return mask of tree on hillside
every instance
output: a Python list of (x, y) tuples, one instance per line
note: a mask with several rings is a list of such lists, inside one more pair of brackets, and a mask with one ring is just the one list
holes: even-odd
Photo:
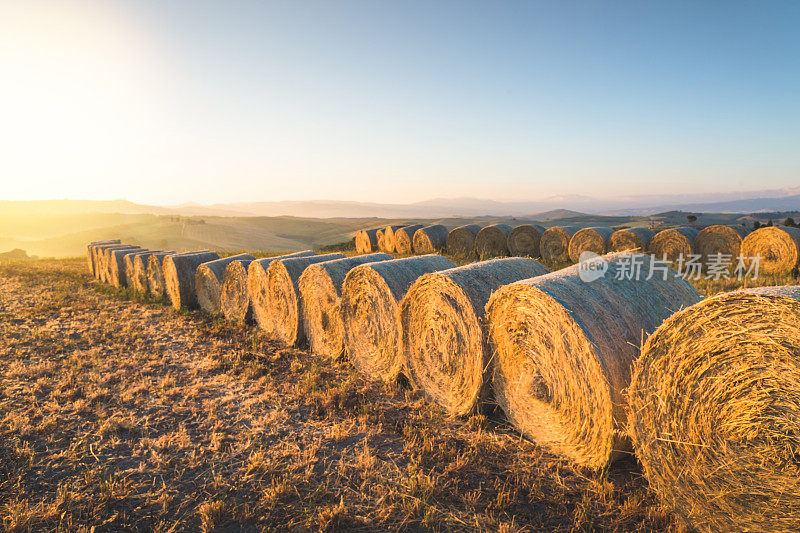
[(787, 217), (785, 221), (784, 220), (784, 225), (790, 227), (794, 227), (797, 225), (792, 217)]
[(697, 220), (697, 216), (693, 215), (687, 215), (687, 220), (689, 223), (690, 224), (694, 224)]
[(753, 230), (756, 230), (762, 227), (761, 223), (757, 220), (753, 222)]
[(773, 226), (773, 222), (771, 218), (766, 225), (767, 227), (771, 227)]

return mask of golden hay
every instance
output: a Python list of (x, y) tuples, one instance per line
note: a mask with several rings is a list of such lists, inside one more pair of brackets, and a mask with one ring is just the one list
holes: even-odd
[(317, 255), (312, 251), (307, 249), (307, 251), (281, 256), (257, 259), (251, 262), (248, 267), (247, 286), (248, 300), (252, 316), (259, 328), (265, 331), (272, 331), (271, 317), (269, 313), (269, 301), (267, 270), (270, 265), (273, 261), (297, 257), (308, 257)]
[[(589, 468), (601, 468), (630, 451), (630, 443), (624, 432), (627, 416), (623, 393), (630, 381), (630, 367), (638, 356), (642, 339), (657, 328), (671, 313), (699, 301), (699, 295), (685, 279), (670, 271), (666, 281), (660, 274), (646, 280), (653, 259), (648, 255), (617, 253), (604, 256), (607, 266), (605, 275), (591, 282), (582, 281), (580, 276), (590, 272), (580, 265), (502, 287), (491, 297), (487, 306), (488, 329), (494, 350), (493, 388), (496, 400), (516, 428), (527, 437), (556, 453)], [(634, 263), (640, 264), (643, 275), (630, 280), (626, 275)]]
[(159, 252), (151, 255), (147, 261), (147, 283), (148, 291), (153, 295), (159, 298), (166, 296), (166, 291), (163, 270), (163, 261), (166, 256), (171, 255), (181, 255), (185, 253), (165, 252)]
[(89, 270), (96, 278), (97, 272), (95, 268), (95, 262), (94, 247), (105, 244), (120, 244), (119, 238), (114, 240), (106, 240), (96, 241), (90, 242), (87, 246), (87, 261)]
[(545, 230), (543, 227), (538, 225), (525, 224), (514, 227), (509, 233), (507, 237), (507, 247), (510, 255), (521, 257), (540, 257), (540, 243), (541, 237)]
[(687, 227), (679, 227), (659, 231), (652, 239), (648, 248), (648, 252), (652, 254), (659, 260), (675, 263), (682, 257), (684, 262), (689, 260), (690, 256), (694, 254), (694, 246), (695, 240), (699, 232), (695, 228)]
[(171, 251), (164, 252), (160, 251), (150, 251), (133, 255), (133, 274), (131, 278), (131, 285), (135, 292), (141, 294), (145, 294), (149, 292), (148, 273), (148, 267), (150, 259), (153, 255), (158, 254), (166, 255), (175, 252)]
[(475, 253), (475, 239), (481, 227), (475, 224), (470, 224), (457, 227), (450, 231), (447, 237), (446, 244), (447, 253), (453, 256), (465, 258), (472, 257)]
[(800, 350), (800, 286), (747, 289), (713, 297), (672, 316), (649, 337), (636, 364), (629, 392), (629, 426), (636, 452), (651, 488), (697, 531), (800, 531)]
[(214, 260), (219, 259), (218, 253), (205, 251), (185, 254), (175, 254), (166, 256), (163, 261), (162, 266), (164, 277), (165, 290), (174, 309), (185, 307), (189, 308), (197, 305), (195, 282), (195, 271), (203, 263)]
[(475, 410), (489, 382), (490, 358), (486, 345), (484, 325), (484, 308), (491, 294), (500, 287), (513, 282), (545, 274), (549, 271), (535, 260), (524, 258), (503, 258), (480, 262), (424, 275), (413, 284), (401, 302), (400, 311), (402, 356), (409, 380), (427, 399), (440, 405), (453, 415), (465, 415)]
[(267, 269), (267, 313), (270, 317), (271, 333), (279, 340), (288, 345), (298, 345), (304, 342), (305, 338), (303, 329), (301, 325), (301, 318), (298, 289), (298, 281), (305, 269), (312, 264), (344, 258), (344, 254), (338, 253), (278, 260), (272, 262)]
[(445, 250), (448, 233), (446, 227), (442, 225), (431, 225), (418, 229), (413, 236), (413, 248), (415, 253), (419, 255), (429, 254)]
[(617, 230), (611, 235), (610, 242), (609, 251), (614, 252), (619, 252), (626, 251), (643, 253), (647, 251), (650, 243), (655, 234), (652, 229), (641, 227), (636, 227)]
[(578, 227), (568, 226), (554, 226), (545, 230), (540, 240), (540, 253), (543, 261), (550, 263), (563, 263), (569, 261), (569, 243), (572, 236), (578, 231)]
[(356, 233), (355, 240), (355, 245), (356, 251), (360, 254), (372, 253), (378, 249), (377, 233), (378, 229), (370, 229), (368, 230), (361, 230)]
[(300, 308), (303, 330), (312, 352), (315, 354), (331, 358), (337, 358), (342, 354), (344, 346), (344, 333), (340, 310), (342, 284), (348, 272), (357, 266), (367, 263), (392, 260), (393, 256), (383, 253), (377, 253), (323, 262), (310, 265), (299, 278)]
[(125, 275), (127, 282), (127, 286), (136, 292), (140, 292), (137, 288), (135, 276), (136, 276), (135, 267), (135, 261), (137, 257), (147, 256), (155, 251), (142, 249), (133, 253), (126, 255), (123, 260), (124, 264)]
[(496, 224), (487, 226), (481, 229), (477, 235), (475, 241), (475, 248), (478, 258), (482, 259), (488, 259), (494, 257), (508, 256), (507, 238), (512, 229), (509, 225), (503, 224)]
[(694, 249), (695, 253), (700, 255), (702, 264), (707, 265), (713, 261), (713, 257), (719, 254), (730, 257), (727, 257), (735, 262), (740, 253), (743, 237), (749, 233), (749, 230), (742, 226), (712, 225), (701, 230), (696, 237)]
[(576, 232), (570, 240), (568, 250), (569, 260), (576, 264), (580, 259), (581, 254), (586, 251), (592, 252), (598, 255), (603, 255), (609, 251), (610, 239), (614, 232), (611, 228), (605, 227), (593, 227), (582, 229)]
[(413, 283), (424, 274), (456, 267), (452, 261), (437, 255), (426, 255), (362, 265), (351, 270), (346, 276), (341, 293), (341, 314), (344, 327), (344, 338), (345, 350), (354, 366), (367, 377), (371, 379), (389, 381), (396, 379), (402, 368), (402, 359), (400, 348), (399, 302)]
[(378, 250), (382, 251), (381, 252), (385, 251), (385, 244), (384, 240), (385, 234), (385, 228), (379, 228), (376, 233), (376, 237)]
[(227, 266), (234, 262), (245, 262), (248, 264), (255, 259), (252, 255), (246, 254), (240, 254), (207, 262), (200, 265), (195, 272), (195, 287), (197, 300), (199, 307), (209, 315), (216, 316), (221, 314), (221, 296), (224, 271)]
[(94, 246), (95, 260), (95, 267), (98, 271), (98, 279), (102, 282), (110, 282), (110, 260), (108, 254), (110, 250), (119, 249), (139, 248), (135, 246), (127, 244), (105, 244), (103, 245)]
[(127, 280), (125, 266), (125, 256), (131, 253), (143, 250), (140, 246), (134, 246), (127, 248), (109, 250), (109, 260), (108, 267), (109, 281), (113, 286), (118, 288), (127, 286)]
[(800, 228), (779, 226), (777, 227), (763, 227), (747, 235), (744, 239), (741, 246), (741, 255), (747, 258), (759, 257), (758, 267), (761, 274), (772, 275), (781, 275), (789, 273), (792, 269), (798, 266), (800, 259)]
[(395, 232), (400, 229), (407, 226), (405, 225), (390, 225), (385, 228), (383, 236), (384, 251), (392, 254), (395, 250)]
[(402, 255), (407, 255), (412, 253), (413, 249), (413, 239), (415, 232), (424, 226), (419, 224), (402, 227), (394, 232), (395, 252)]

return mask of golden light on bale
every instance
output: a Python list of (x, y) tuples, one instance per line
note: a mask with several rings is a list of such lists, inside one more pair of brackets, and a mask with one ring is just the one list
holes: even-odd
[(268, 302), (269, 298), (268, 286), (267, 269), (273, 261), (297, 257), (308, 257), (316, 255), (311, 250), (283, 256), (272, 257), (257, 259), (251, 262), (248, 266), (247, 287), (250, 309), (253, 318), (260, 329), (271, 332), (273, 328)]
[(652, 239), (648, 248), (649, 253), (653, 254), (658, 260), (665, 260), (671, 263), (675, 263), (682, 257), (684, 262), (689, 260), (690, 256), (694, 254), (694, 246), (695, 240), (699, 232), (697, 229), (688, 227), (666, 229), (658, 232)]
[(227, 266), (234, 262), (247, 262), (248, 264), (255, 259), (252, 255), (246, 254), (240, 254), (207, 262), (200, 265), (195, 272), (195, 285), (197, 301), (200, 308), (208, 314), (214, 316), (221, 315), (221, 297), (224, 271)]
[(478, 258), (483, 259), (506, 256), (508, 255), (507, 238), (512, 228), (505, 224), (497, 224), (487, 226), (481, 229), (477, 235), (475, 241), (475, 250)]
[(652, 229), (641, 227), (636, 227), (617, 230), (611, 236), (609, 246), (609, 252), (621, 252), (626, 251), (643, 253), (648, 251), (649, 245), (655, 234)]
[(535, 260), (526, 258), (505, 258), (485, 261), (424, 275), (415, 282), (401, 302), (400, 315), (404, 366), (410, 381), (430, 401), (440, 405), (453, 415), (463, 415), (473, 412), (484, 395), (485, 385), (489, 382), (490, 356), (486, 344), (484, 324), (484, 308), (491, 294), (502, 286), (520, 280), (545, 274), (549, 271)]
[[(642, 340), (675, 311), (698, 302), (701, 298), (690, 284), (670, 270), (665, 279), (659, 274), (646, 281), (653, 260), (649, 255), (618, 253), (605, 256), (594, 265), (606, 267), (589, 271), (585, 265), (576, 265), (545, 275), (504, 286), (491, 297), (486, 307), (490, 339), (494, 350), (492, 383), (495, 399), (513, 425), (524, 435), (555, 453), (586, 467), (597, 469), (628, 453), (631, 448), (625, 430), (627, 415), (623, 392), (630, 382), (632, 363), (637, 359)], [(644, 275), (637, 279), (624, 276), (633, 264), (639, 264)]]
[(345, 350), (354, 366), (369, 379), (389, 381), (395, 380), (402, 369), (402, 359), (400, 341), (399, 303), (413, 283), (422, 275), (455, 267), (453, 261), (437, 255), (426, 255), (367, 264), (356, 267), (347, 274), (341, 291), (341, 313), (344, 329), (344, 340)]
[(344, 343), (344, 329), (341, 316), (341, 289), (348, 272), (359, 265), (382, 261), (393, 260), (393, 256), (383, 253), (378, 253), (323, 262), (308, 266), (299, 279), (298, 285), (300, 297), (300, 306), (303, 330), (312, 352), (325, 357), (337, 358), (343, 353)]
[(402, 255), (408, 255), (412, 253), (413, 249), (413, 239), (415, 232), (424, 226), (419, 224), (402, 227), (394, 232), (395, 252)]
[(141, 292), (137, 287), (136, 278), (136, 271), (135, 266), (136, 258), (144, 256), (144, 258), (157, 251), (143, 249), (131, 254), (129, 254), (124, 257), (125, 273), (127, 284), (133, 291), (138, 293)]
[(545, 230), (540, 240), (540, 253), (543, 261), (551, 263), (564, 263), (569, 261), (569, 243), (573, 235), (577, 232), (579, 228), (571, 226), (553, 226)]
[(301, 318), (298, 285), (299, 279), (306, 268), (313, 264), (344, 258), (342, 253), (277, 260), (271, 263), (267, 269), (267, 312), (270, 316), (270, 322), (273, 329), (269, 332), (286, 345), (299, 345), (305, 341), (304, 331), (301, 324)]
[(611, 228), (605, 227), (592, 227), (582, 229), (576, 232), (569, 241), (569, 259), (574, 263), (578, 262), (582, 253), (588, 251), (592, 252), (598, 255), (603, 255), (609, 251), (610, 241), (611, 237), (614, 232)]
[(538, 225), (525, 224), (514, 227), (509, 233), (507, 237), (507, 247), (510, 255), (520, 257), (540, 257), (540, 243), (541, 237), (545, 230), (543, 227)]
[(355, 246), (357, 253), (362, 254), (371, 253), (378, 250), (377, 229), (371, 229), (367, 230), (361, 230), (355, 234)]
[(159, 252), (151, 255), (147, 261), (147, 281), (148, 291), (153, 295), (159, 298), (166, 296), (166, 290), (163, 269), (163, 261), (166, 256), (171, 255), (181, 255), (185, 253), (167, 252)]
[(628, 395), (630, 405), (629, 426), (638, 460), (642, 463), (650, 487), (694, 529), (702, 531), (800, 531), (800, 353), (800, 286), (783, 286), (741, 290), (713, 297), (672, 316), (648, 338), (636, 366)]
[(413, 234), (413, 248), (415, 253), (419, 255), (431, 254), (437, 252), (444, 251), (446, 244), (448, 232), (445, 226), (441, 225), (431, 225), (420, 228)]
[(751, 258), (759, 257), (758, 263), (759, 273), (767, 275), (785, 275), (798, 266), (800, 259), (800, 228), (779, 226), (777, 227), (763, 227), (747, 235), (743, 240), (741, 247), (741, 253), (749, 264)]
[[(131, 286), (137, 293), (144, 294), (150, 292), (148, 277), (148, 270), (150, 258), (158, 253), (162, 257), (171, 253), (176, 253), (173, 251), (148, 251), (148, 252), (137, 254), (133, 256), (133, 275), (131, 278)], [(162, 280), (163, 278), (163, 270), (162, 272)]]
[(698, 234), (695, 240), (695, 253), (700, 255), (702, 264), (707, 265), (714, 260), (713, 257), (719, 254), (730, 257), (728, 259), (735, 261), (740, 254), (742, 241), (749, 231), (749, 230), (742, 226), (711, 225), (701, 230)]
[(117, 249), (127, 249), (135, 247), (127, 244), (102, 244), (94, 247), (95, 261), (95, 267), (97, 271), (97, 277), (102, 282), (110, 282), (110, 260), (107, 255), (110, 250)]
[(458, 226), (449, 232), (446, 241), (446, 245), (447, 253), (453, 256), (465, 258), (473, 256), (475, 252), (475, 239), (481, 228), (479, 225), (473, 224)]
[(87, 261), (89, 270), (96, 278), (97, 274), (95, 267), (95, 260), (94, 247), (97, 246), (107, 244), (119, 244), (121, 240), (117, 239), (112, 240), (103, 240), (90, 242), (87, 246)]
[(376, 233), (377, 247), (381, 252), (385, 251), (385, 245), (384, 240), (385, 232), (385, 228), (379, 228)]
[(166, 256), (163, 261), (162, 266), (164, 277), (165, 290), (174, 309), (184, 307), (190, 308), (197, 306), (197, 300), (195, 282), (195, 272), (200, 265), (206, 262), (219, 259), (218, 253), (206, 251), (186, 254), (175, 254)]
[(109, 280), (112, 286), (119, 288), (127, 286), (127, 280), (125, 266), (125, 256), (144, 249), (138, 246), (112, 250), (109, 253)]
[(390, 253), (395, 252), (395, 232), (400, 229), (407, 226), (405, 225), (389, 225), (384, 230), (383, 243), (385, 248), (383, 251)]

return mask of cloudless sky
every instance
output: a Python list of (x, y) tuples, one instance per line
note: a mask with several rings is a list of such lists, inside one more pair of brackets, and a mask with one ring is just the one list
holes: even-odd
[(316, 199), (404, 202), (440, 197), (476, 196), (500, 200), (530, 200), (570, 194), (597, 196), (750, 190), (800, 185), (800, 2), (597, 1), (507, 2), (432, 1), (287, 1), (3, 0), (0, 7), (0, 199), (123, 199), (159, 204)]

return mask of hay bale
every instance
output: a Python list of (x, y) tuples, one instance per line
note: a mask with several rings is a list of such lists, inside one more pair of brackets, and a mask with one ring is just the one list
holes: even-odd
[(159, 298), (165, 297), (166, 293), (163, 270), (163, 261), (166, 256), (171, 255), (180, 255), (180, 253), (170, 252), (158, 252), (152, 254), (147, 261), (147, 283), (148, 291), (153, 295)]
[(450, 231), (447, 237), (446, 244), (447, 253), (453, 256), (465, 258), (475, 255), (475, 238), (482, 228), (478, 225), (474, 224), (469, 224), (457, 227)]
[[(388, 253), (393, 253), (395, 250), (395, 232), (399, 229), (404, 227), (407, 225), (391, 225), (384, 228), (383, 233), (383, 247), (381, 250)], [(381, 244), (379, 241), (379, 246)]]
[(611, 236), (609, 246), (609, 251), (614, 252), (621, 252), (625, 251), (642, 253), (647, 252), (650, 243), (655, 234), (651, 229), (642, 227), (636, 227), (617, 230)]
[(566, 263), (569, 259), (569, 243), (573, 235), (577, 232), (579, 228), (571, 226), (554, 226), (545, 230), (540, 240), (540, 253), (543, 261), (551, 263)]
[(195, 282), (195, 272), (200, 265), (206, 262), (219, 259), (218, 254), (214, 252), (204, 251), (195, 253), (167, 255), (163, 260), (162, 266), (165, 290), (174, 309), (179, 309), (183, 307), (191, 308), (197, 305)]
[(378, 250), (382, 251), (381, 252), (385, 251), (385, 245), (384, 240), (385, 232), (385, 228), (378, 228), (376, 234), (377, 244)]
[(351, 270), (345, 278), (341, 293), (341, 313), (344, 330), (344, 340), (345, 350), (354, 366), (368, 378), (389, 381), (396, 379), (402, 368), (402, 359), (400, 341), (399, 303), (413, 283), (422, 275), (455, 267), (452, 261), (437, 255), (426, 255), (362, 265)]
[(615, 232), (611, 228), (605, 227), (593, 227), (589, 228), (584, 228), (576, 232), (569, 241), (569, 255), (570, 261), (577, 263), (580, 259), (581, 254), (586, 251), (592, 252), (598, 255), (603, 255), (609, 251), (611, 235)]
[(87, 246), (87, 258), (88, 268), (92, 275), (97, 276), (97, 272), (95, 268), (95, 262), (94, 247), (99, 245), (108, 244), (119, 244), (121, 240), (117, 239), (112, 240), (108, 240), (94, 241), (90, 242)]
[(301, 317), (298, 286), (299, 279), (306, 268), (313, 264), (345, 258), (342, 253), (277, 260), (271, 263), (267, 269), (267, 305), (266, 314), (270, 316), (271, 333), (279, 340), (287, 345), (298, 345), (304, 342), (305, 338), (301, 322)]
[(506, 245), (510, 255), (521, 257), (540, 257), (540, 243), (541, 237), (545, 230), (543, 227), (538, 225), (525, 224), (516, 226), (508, 233)]
[(148, 275), (148, 266), (150, 258), (155, 254), (162, 254), (162, 257), (175, 251), (149, 251), (135, 254), (132, 259), (133, 267), (133, 274), (129, 278), (131, 286), (136, 293), (145, 294), (149, 292)]
[(477, 235), (475, 241), (475, 248), (477, 256), (482, 260), (494, 257), (508, 256), (507, 239), (512, 228), (508, 225), (504, 224), (497, 224), (487, 226), (481, 229)]
[(758, 267), (761, 274), (770, 275), (785, 275), (800, 264), (800, 229), (793, 227), (776, 226), (778, 227), (763, 227), (747, 235), (743, 240), (741, 247), (741, 255), (747, 258), (759, 257)]
[(95, 268), (97, 271), (97, 277), (102, 282), (110, 282), (110, 270), (109, 272), (110, 261), (107, 254), (109, 250), (130, 248), (134, 247), (133, 245), (123, 244), (104, 244), (102, 245), (98, 245), (93, 248), (95, 256)]
[(308, 250), (303, 252), (281, 256), (257, 259), (251, 262), (248, 266), (247, 289), (251, 314), (257, 325), (264, 331), (272, 331), (271, 317), (269, 313), (269, 301), (267, 270), (270, 264), (277, 260), (296, 257), (307, 257), (317, 255), (312, 251)]
[(694, 252), (694, 246), (695, 240), (699, 232), (697, 229), (689, 227), (681, 227), (666, 229), (658, 232), (652, 239), (648, 248), (649, 253), (653, 254), (657, 259), (666, 261), (671, 263), (675, 263), (681, 258), (686, 262)]
[[(581, 281), (580, 265), (502, 287), (491, 297), (487, 306), (488, 328), (494, 351), (493, 388), (496, 400), (514, 426), (527, 437), (556, 453), (588, 468), (600, 468), (630, 451), (630, 443), (624, 432), (627, 414), (622, 391), (629, 385), (631, 364), (637, 359), (642, 340), (675, 311), (700, 301), (699, 295), (685, 279), (670, 272), (666, 280), (659, 275), (646, 280), (653, 259), (649, 255), (617, 253), (604, 256), (608, 268), (604, 276), (591, 282)], [(642, 265), (643, 275), (638, 279), (618, 278), (633, 261)]]
[(198, 306), (209, 315), (216, 316), (221, 314), (221, 297), (223, 278), (224, 273), (227, 266), (234, 262), (245, 262), (248, 264), (255, 259), (252, 255), (246, 254), (240, 254), (207, 262), (200, 265), (195, 272), (195, 287)]
[[(157, 252), (152, 250), (143, 249), (130, 254), (129, 254), (124, 257), (124, 263), (125, 275), (127, 282), (127, 286), (134, 290), (134, 292), (142, 292), (137, 284), (135, 264), (136, 264), (136, 259), (144, 256), (145, 260), (152, 253)], [(146, 281), (146, 275), (144, 279)]]
[(310, 265), (299, 278), (300, 310), (304, 334), (313, 353), (330, 358), (337, 358), (342, 354), (344, 346), (344, 334), (340, 308), (342, 285), (348, 272), (359, 265), (382, 261), (393, 260), (393, 256), (383, 253), (378, 253), (329, 261)]
[(491, 294), (502, 286), (513, 282), (546, 274), (548, 270), (535, 260), (524, 258), (504, 258), (480, 262), (424, 275), (413, 284), (401, 302), (400, 311), (402, 356), (409, 380), (430, 401), (441, 405), (452, 415), (465, 415), (475, 410), (489, 382), (490, 358), (485, 339), (484, 320), (485, 306)]
[[(249, 286), (249, 269), (253, 264), (257, 263), (259, 275), (266, 281), (266, 268), (273, 260), (297, 257), (303, 257), (316, 255), (313, 251), (307, 250), (283, 255), (249, 261), (243, 260), (235, 261), (226, 266), (224, 273), (220, 299), (221, 312), (227, 320), (238, 323), (246, 323), (252, 319), (252, 311)], [(257, 275), (254, 268), (254, 277)], [(262, 287), (267, 287), (265, 282)]]
[(126, 264), (125, 258), (131, 254), (146, 250), (140, 247), (130, 249), (116, 250), (111, 251), (110, 264), (110, 268), (111, 284), (115, 287), (119, 288), (128, 286), (128, 282)]
[(431, 225), (420, 228), (413, 234), (413, 249), (416, 254), (421, 255), (429, 254), (445, 250), (448, 233), (446, 227), (442, 225)]
[(715, 296), (670, 317), (647, 340), (635, 367), (629, 393), (629, 428), (637, 454), (649, 484), (658, 496), (697, 531), (800, 531), (800, 362), (800, 285), (742, 290)]
[(735, 260), (739, 256), (743, 239), (750, 231), (742, 226), (711, 225), (701, 230), (696, 237), (694, 251), (701, 256), (701, 261), (703, 265), (707, 265), (713, 260), (712, 257), (718, 254), (730, 256), (729, 259)]
[(375, 252), (378, 248), (377, 233), (378, 229), (371, 229), (367, 230), (361, 230), (355, 234), (355, 245), (356, 251), (360, 254), (365, 254)]
[(418, 230), (424, 227), (420, 224), (402, 227), (394, 232), (395, 252), (402, 255), (408, 255), (412, 253), (413, 249), (413, 237), (417, 230)]

